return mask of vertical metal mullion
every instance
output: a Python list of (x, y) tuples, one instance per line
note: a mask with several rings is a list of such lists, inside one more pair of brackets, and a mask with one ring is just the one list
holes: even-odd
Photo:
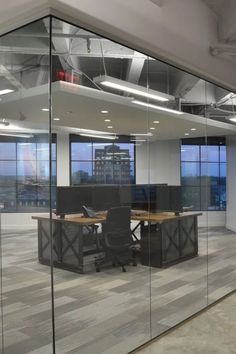
[(52, 323), (52, 342), (53, 354), (56, 354), (55, 331), (55, 322), (54, 299), (54, 289), (53, 266), (53, 247), (52, 212), (52, 150), (52, 94), (52, 15), (49, 18), (50, 23), (49, 24), (49, 203), (50, 225), (50, 258), (51, 280), (51, 309), (52, 319), (51, 317)]
[(198, 147), (199, 151), (199, 170), (200, 186), (200, 212), (202, 209), (202, 182), (201, 175), (202, 171), (201, 166), (202, 161), (201, 160), (201, 146), (203, 145), (199, 145)]
[(3, 279), (3, 274), (2, 265), (3, 267), (2, 258), (2, 238), (1, 219), (1, 210), (2, 206), (0, 203), (0, 298), (1, 316), (1, 325), (2, 349), (2, 354), (6, 353), (5, 352), (4, 343), (4, 317), (3, 294), (3, 286), (2, 281), (3, 283), (2, 277)]

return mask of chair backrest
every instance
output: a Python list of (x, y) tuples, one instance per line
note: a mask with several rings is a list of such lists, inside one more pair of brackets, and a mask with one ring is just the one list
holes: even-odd
[(129, 207), (121, 206), (123, 207), (115, 207), (108, 210), (106, 221), (104, 229), (105, 233), (105, 237), (106, 243), (108, 247), (128, 247), (132, 242), (132, 238), (131, 234), (130, 223), (131, 211)]

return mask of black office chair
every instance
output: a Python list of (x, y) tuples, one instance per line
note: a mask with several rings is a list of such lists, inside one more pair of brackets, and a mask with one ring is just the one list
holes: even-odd
[(105, 257), (99, 257), (95, 259), (95, 267), (97, 272), (101, 271), (100, 270), (100, 266), (108, 262), (112, 262), (112, 266), (120, 265), (124, 273), (126, 270), (124, 266), (131, 263), (135, 266), (137, 265), (135, 258), (133, 257), (132, 246), (133, 241), (130, 226), (130, 217), (131, 211), (129, 207), (115, 207), (108, 210), (106, 221), (102, 227), (102, 237), (100, 240), (100, 244), (101, 248), (105, 253)]

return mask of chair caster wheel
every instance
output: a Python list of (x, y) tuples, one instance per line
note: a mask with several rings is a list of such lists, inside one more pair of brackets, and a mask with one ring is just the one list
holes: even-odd
[(96, 267), (96, 272), (100, 272), (100, 268)]
[(122, 271), (125, 272), (126, 272), (126, 270), (122, 265)]

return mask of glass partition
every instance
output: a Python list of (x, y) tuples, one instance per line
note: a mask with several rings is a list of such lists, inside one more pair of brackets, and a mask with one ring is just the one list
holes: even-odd
[[(61, 177), (58, 186), (57, 213), (64, 218), (60, 226), (61, 238), (61, 255), (54, 254), (54, 286), (55, 298), (62, 297), (68, 299), (63, 309), (55, 309), (56, 351), (61, 352), (65, 346), (68, 353), (115, 353), (128, 352), (150, 339), (150, 267), (140, 265), (140, 237), (139, 222), (131, 219), (131, 209), (136, 201), (138, 209), (142, 207), (142, 199), (147, 212), (149, 207), (145, 189), (149, 182), (148, 153), (149, 133), (148, 113), (146, 109), (140, 109), (132, 103), (133, 96), (125, 87), (130, 83), (131, 87), (137, 87), (147, 56), (80, 28), (53, 18), (52, 29), (52, 43), (58, 55), (53, 57), (52, 108), (52, 129), (58, 136), (57, 175)], [(142, 74), (142, 94), (148, 94), (147, 73)], [(142, 143), (142, 165), (137, 164), (137, 154)], [(63, 45), (64, 54), (59, 54)], [(114, 86), (109, 84), (114, 80)], [(62, 197), (64, 202), (59, 203)]]
[[(207, 198), (208, 240), (208, 303), (210, 304), (221, 298), (235, 289), (235, 266), (236, 264), (235, 259), (236, 235), (234, 209), (235, 211), (235, 162), (235, 138), (236, 134), (235, 117), (235, 95), (212, 84), (208, 84), (206, 94), (210, 98), (206, 107), (206, 112), (208, 117), (207, 128), (209, 137), (210, 135), (210, 126), (214, 123), (221, 127), (222, 131), (222, 136), (215, 139), (214, 145), (212, 144), (205, 153), (205, 173), (207, 180)], [(214, 89), (215, 97), (210, 95)], [(211, 136), (207, 139), (211, 141)]]
[(1, 216), (0, 233), (0, 261), (1, 314), (2, 335), (0, 344), (4, 353), (31, 354), (42, 353), (85, 354), (125, 354), (170, 329), (235, 289), (235, 174), (235, 98), (234, 94), (172, 66), (85, 29), (52, 17), (42, 19), (1, 37), (0, 42), (0, 203)]
[[(49, 221), (50, 199), (50, 179), (49, 110), (49, 75), (50, 51), (49, 18), (35, 22), (3, 36), (0, 39), (0, 171), (1, 245), (1, 297), (3, 313), (2, 319), (4, 344), (3, 353), (8, 354), (16, 353), (21, 354), (37, 352), (45, 348), (44, 352), (52, 353), (51, 273), (50, 262), (47, 267), (39, 263), (38, 254), (39, 246), (44, 250), (45, 244), (41, 244), (37, 224), (40, 224), (40, 219), (33, 219), (44, 215)], [(56, 159), (55, 154), (52, 154), (53, 164)], [(50, 234), (47, 241), (50, 250)]]

